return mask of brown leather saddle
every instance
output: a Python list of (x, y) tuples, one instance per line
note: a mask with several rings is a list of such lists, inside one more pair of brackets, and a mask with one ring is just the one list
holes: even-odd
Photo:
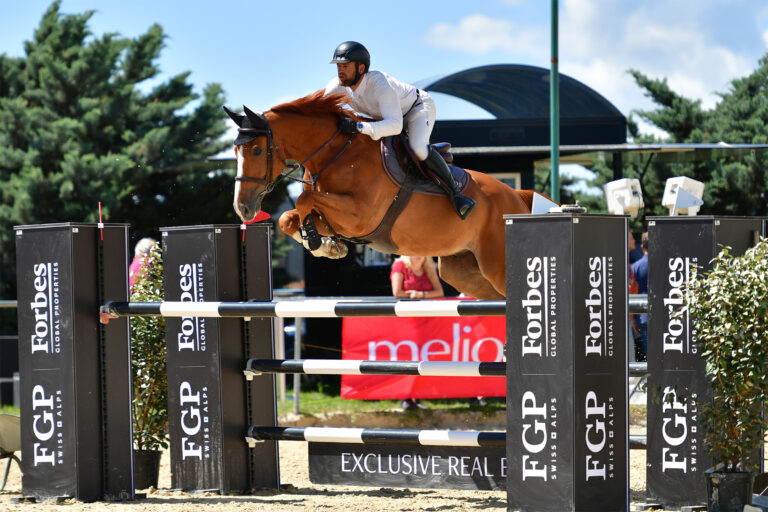
[[(410, 198), (414, 192), (434, 195), (446, 195), (442, 188), (434, 183), (413, 153), (408, 142), (407, 135), (403, 134), (383, 138), (381, 142), (381, 151), (384, 169), (392, 181), (400, 187), (391, 204), (377, 228), (365, 236), (352, 238), (340, 237), (344, 240), (359, 244), (365, 244), (382, 253), (396, 253), (398, 248), (391, 238), (391, 229), (397, 219), (407, 205)], [(433, 145), (440, 153), (449, 165), (454, 179), (458, 186), (459, 191), (463, 191), (469, 183), (469, 176), (464, 169), (452, 165), (453, 157), (450, 151), (450, 143), (438, 143)]]

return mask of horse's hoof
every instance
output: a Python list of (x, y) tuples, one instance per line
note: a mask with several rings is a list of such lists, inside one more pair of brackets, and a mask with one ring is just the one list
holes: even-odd
[(334, 239), (330, 237), (323, 237), (323, 249), (329, 259), (341, 259), (347, 256), (348, 252), (348, 248), (345, 244)]

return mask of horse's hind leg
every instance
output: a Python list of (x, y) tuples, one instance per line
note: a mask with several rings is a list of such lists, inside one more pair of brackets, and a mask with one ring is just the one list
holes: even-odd
[(469, 250), (452, 256), (441, 257), (438, 259), (439, 273), (442, 279), (466, 295), (484, 300), (503, 299), (504, 295), (498, 293), (494, 287), (481, 273), (475, 256)]
[(475, 255), (479, 269), (484, 278), (493, 286), (497, 293), (504, 297), (506, 294), (506, 262), (505, 258), (506, 250), (505, 230), (498, 230), (496, 225), (485, 229), (477, 244)]

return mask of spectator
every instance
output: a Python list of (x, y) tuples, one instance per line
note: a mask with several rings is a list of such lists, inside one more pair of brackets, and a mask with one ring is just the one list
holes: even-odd
[(135, 247), (133, 259), (129, 267), (129, 290), (132, 290), (134, 285), (135, 280), (140, 274), (146, 258), (149, 255), (152, 248), (157, 245), (157, 241), (155, 239), (147, 237), (138, 241)]
[[(632, 264), (631, 269), (637, 281), (639, 294), (648, 294), (647, 282), (648, 276), (648, 234), (644, 231), (641, 238), (641, 248), (643, 252), (643, 256), (638, 260)], [(641, 359), (637, 360), (647, 361), (647, 313), (643, 313), (634, 315), (634, 319), (638, 329), (641, 349), (640, 354)]]
[(438, 277), (436, 267), (431, 257), (417, 256), (400, 256), (393, 264), (390, 276), (392, 288), (392, 294), (396, 297), (406, 297), (412, 299), (443, 297), (444, 293), (442, 286)]
[[(639, 286), (631, 266), (632, 260), (632, 254), (636, 247), (636, 242), (633, 235), (630, 230), (628, 234), (628, 243), (629, 259), (630, 265), (628, 265), (628, 292), (630, 295), (634, 294), (638, 294)], [(629, 319), (629, 334), (630, 332), (634, 344), (635, 356), (635, 361), (640, 361), (643, 354), (640, 339), (640, 333), (639, 328), (635, 320), (635, 315), (630, 314)]]
[(629, 235), (631, 239), (629, 241), (630, 245), (629, 252), (629, 263), (632, 264), (642, 257), (643, 253), (641, 249), (640, 244), (638, 244), (636, 239), (635, 234), (630, 231)]
[[(444, 295), (442, 285), (439, 280), (434, 262), (431, 257), (417, 256), (400, 256), (393, 263), (390, 275), (392, 294), (396, 297), (406, 297), (412, 299), (417, 299), (441, 297)], [(417, 399), (407, 398), (402, 400), (401, 407), (406, 410), (416, 410), (424, 407)]]

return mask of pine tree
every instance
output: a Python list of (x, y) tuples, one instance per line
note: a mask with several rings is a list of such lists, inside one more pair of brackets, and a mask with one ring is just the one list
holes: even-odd
[(15, 248), (14, 225), (54, 222), (98, 222), (98, 202), (101, 202), (105, 222), (128, 222), (135, 237), (156, 236), (158, 227), (164, 226), (237, 222), (232, 207), (233, 182), (231, 173), (207, 169), (204, 165), (184, 165), (203, 161), (231, 146), (231, 141), (221, 141), (228, 123), (221, 107), (225, 102), (220, 84), (207, 84), (201, 96), (194, 92), (186, 71), (149, 89), (143, 83), (160, 74), (156, 64), (166, 37), (160, 25), (152, 25), (144, 34), (132, 39), (115, 34), (93, 35), (87, 27), (93, 12), (63, 15), (58, 0), (47, 9), (31, 40), (24, 43), (24, 57), (11, 57), (0, 53), (0, 297), (15, 297)]
[[(665, 79), (652, 79), (637, 70), (629, 70), (635, 80), (658, 107), (653, 110), (634, 112), (640, 117), (668, 133), (669, 139), (659, 140), (651, 136), (640, 134), (631, 115), (627, 122), (636, 142), (699, 143), (721, 142), (747, 144), (765, 144), (768, 140), (768, 55), (761, 59), (759, 67), (749, 76), (731, 81), (729, 92), (720, 93), (720, 101), (712, 110), (702, 110), (700, 101), (686, 98), (672, 90)], [(687, 176), (705, 183), (704, 203), (700, 214), (759, 216), (768, 214), (768, 161), (761, 151), (752, 155), (738, 156), (717, 155), (710, 160), (692, 163), (656, 163), (653, 157), (648, 155), (642, 163), (631, 163), (624, 166), (624, 177), (640, 179), (645, 202), (644, 215), (668, 215), (668, 210), (660, 205), (666, 180), (675, 176)], [(605, 162), (596, 162), (593, 169), (598, 173), (590, 185), (600, 187), (613, 178)], [(604, 197), (579, 197), (583, 203), (599, 209), (605, 209)]]

